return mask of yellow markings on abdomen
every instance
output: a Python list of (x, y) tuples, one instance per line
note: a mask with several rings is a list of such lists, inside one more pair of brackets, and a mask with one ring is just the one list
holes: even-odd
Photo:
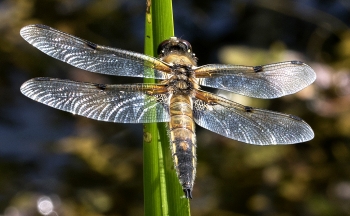
[(169, 124), (170, 130), (171, 150), (177, 174), (184, 191), (186, 191), (190, 196), (192, 190), (195, 177), (196, 169), (196, 145), (195, 128), (195, 124), (193, 120), (192, 101), (191, 96), (179, 95), (173, 95), (170, 100), (170, 120)]

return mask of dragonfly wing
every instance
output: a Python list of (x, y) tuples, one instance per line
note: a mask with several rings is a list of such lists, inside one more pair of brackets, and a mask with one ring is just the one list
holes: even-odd
[(315, 81), (316, 75), (312, 68), (306, 64), (299, 61), (287, 61), (289, 62), (284, 62), (252, 67), (248, 66), (228, 65), (205, 65), (200, 67), (195, 70), (196, 75), (199, 79), (199, 84), (205, 86), (218, 88), (251, 97), (262, 98), (277, 98), (285, 95), (292, 94), (301, 90)]
[(21, 29), (20, 33), (23, 38), (32, 45), (48, 55), (62, 61), (72, 65), (78, 68), (93, 72), (104, 74), (121, 76), (142, 77), (162, 79), (166, 79), (170, 70), (167, 64), (155, 58), (138, 53), (99, 45), (93, 43), (73, 36), (44, 25), (37, 24), (27, 26)]
[(209, 130), (232, 139), (251, 144), (262, 145), (285, 144), (291, 144), (303, 142), (310, 140), (314, 137), (313, 131), (309, 125), (300, 118), (296, 116), (245, 106), (207, 92), (198, 91), (194, 100), (194, 119), (197, 124)]
[(48, 78), (34, 78), (24, 83), (21, 87), (21, 92), (26, 96), (34, 100), (55, 108), (79, 115), (98, 120), (103, 121), (125, 123), (140, 123), (163, 122), (169, 121), (168, 93), (153, 93), (164, 87), (160, 85), (148, 84), (116, 85), (110, 85), (78, 82), (67, 80)]

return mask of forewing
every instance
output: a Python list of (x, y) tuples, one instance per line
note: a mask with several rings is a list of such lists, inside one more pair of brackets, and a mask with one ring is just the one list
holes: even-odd
[(299, 61), (287, 61), (289, 62), (284, 62), (252, 67), (248, 66), (228, 65), (205, 65), (196, 69), (195, 71), (196, 75), (199, 79), (199, 84), (205, 86), (218, 88), (251, 97), (262, 98), (277, 98), (285, 95), (292, 94), (301, 90), (315, 81), (316, 75), (312, 68), (306, 64)]
[(104, 74), (121, 76), (142, 77), (164, 79), (168, 77), (169, 68), (167, 64), (155, 58), (138, 53), (129, 51), (102, 46), (93, 43), (73, 36), (44, 25), (35, 24), (27, 26), (21, 29), (20, 33), (23, 38), (32, 45), (48, 55), (62, 61), (72, 65), (78, 68), (93, 72)]
[(221, 97), (206, 92), (200, 91), (194, 100), (194, 119), (197, 124), (209, 130), (229, 138), (251, 144), (261, 145), (282, 144), (291, 144), (303, 142), (310, 140), (314, 137), (313, 131), (308, 124), (298, 117), (291, 115), (280, 113), (244, 106)]
[(125, 123), (140, 123), (163, 122), (169, 121), (168, 102), (168, 94), (164, 93), (154, 94), (154, 91), (164, 87), (159, 85), (147, 84), (119, 85), (110, 85), (78, 82), (67, 80), (48, 78), (34, 78), (24, 83), (21, 87), (21, 92), (26, 96), (34, 100), (55, 108), (90, 118), (102, 121)]

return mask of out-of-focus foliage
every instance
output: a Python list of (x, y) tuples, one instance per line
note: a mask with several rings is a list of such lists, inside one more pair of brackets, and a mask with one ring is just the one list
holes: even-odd
[[(231, 140), (197, 127), (198, 151), (198, 171), (191, 204), (192, 215), (350, 215), (350, 25), (350, 4), (346, 0), (332, 1), (313, 0), (307, 1), (225, 0), (203, 1), (173, 1), (176, 35), (191, 42), (200, 64), (216, 63), (256, 65), (288, 60), (301, 60), (309, 64), (317, 72), (317, 79), (313, 85), (295, 94), (272, 100), (258, 100), (232, 94), (222, 91), (218, 93), (243, 104), (298, 115), (308, 122), (315, 131), (315, 138), (307, 143), (284, 146), (253, 146)], [(141, 52), (143, 48), (145, 2), (125, 0), (5, 0), (0, 3), (0, 215), (143, 215), (142, 174), (142, 125), (104, 123), (65, 113), (32, 101), (20, 94), (19, 89), (23, 82), (33, 77), (44, 76), (103, 83), (120, 83), (143, 82), (139, 79), (105, 76), (82, 71), (47, 56), (26, 43), (19, 35), (20, 28), (28, 24), (42, 23), (100, 44)]]

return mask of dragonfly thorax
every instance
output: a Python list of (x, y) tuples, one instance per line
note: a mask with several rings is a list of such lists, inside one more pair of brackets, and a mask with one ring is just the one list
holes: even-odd
[(168, 85), (168, 91), (175, 95), (179, 94), (184, 95), (192, 95), (192, 91), (194, 90), (194, 85), (189, 79), (183, 80), (185, 79), (178, 78), (178, 76), (174, 76), (169, 80)]
[(195, 76), (195, 74), (192, 68), (192, 65), (176, 64), (174, 64), (171, 68), (172, 73), (173, 75), (178, 77), (178, 79), (181, 79), (186, 80)]
[(167, 81), (169, 87), (168, 90), (174, 94), (191, 95), (193, 95), (194, 90), (199, 88), (199, 86), (195, 77), (195, 74), (192, 68), (192, 65), (186, 65), (176, 64), (171, 67), (172, 74), (173, 76), (169, 79), (168, 83)]

